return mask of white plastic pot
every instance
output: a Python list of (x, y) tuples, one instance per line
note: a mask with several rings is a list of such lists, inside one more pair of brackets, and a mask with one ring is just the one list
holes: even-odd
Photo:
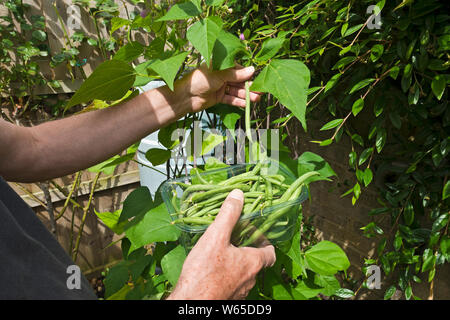
[[(158, 188), (163, 182), (167, 180), (167, 174), (166, 176), (167, 168), (165, 164), (154, 166), (147, 159), (145, 155), (150, 148), (162, 148), (158, 141), (158, 130), (149, 135), (143, 139), (142, 139), (138, 148), (137, 157), (141, 186), (147, 186), (153, 198)], [(149, 84), (139, 89), (141, 93), (166, 85), (164, 81), (151, 81)], [(202, 165), (203, 163), (203, 159), (199, 157), (196, 161), (197, 164)], [(171, 165), (175, 167), (175, 160), (171, 158)], [(179, 159), (179, 165), (182, 165), (184, 159)], [(207, 160), (208, 155), (203, 157)]]

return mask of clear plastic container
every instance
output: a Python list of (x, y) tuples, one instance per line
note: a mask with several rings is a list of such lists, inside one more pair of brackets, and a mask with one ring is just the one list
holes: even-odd
[[(308, 199), (308, 190), (306, 186), (302, 186), (297, 198), (272, 205), (265, 205), (261, 204), (251, 211), (255, 199), (249, 197), (245, 199), (244, 210), (232, 233), (231, 243), (236, 246), (258, 246), (268, 240), (273, 243), (290, 239), (294, 235), (297, 218), (301, 212), (301, 203)], [(201, 182), (208, 182), (219, 189), (219, 183), (230, 178), (252, 170), (255, 164), (241, 164), (185, 176), (177, 179), (167, 180), (162, 187), (162, 196), (173, 222), (182, 230), (181, 243), (188, 251), (192, 248), (207, 228), (209, 224), (201, 225), (195, 225), (182, 222), (178, 219), (185, 217), (180, 212), (183, 195), (183, 188), (179, 185), (188, 184), (197, 184)], [(281, 164), (272, 167), (270, 163), (266, 163), (271, 169), (271, 174), (276, 174), (284, 177), (284, 184), (289, 185), (297, 179), (290, 171)], [(210, 211), (213, 215), (218, 211), (223, 200), (219, 200), (216, 208)], [(229, 192), (218, 193), (223, 195), (224, 199)], [(275, 185), (274, 191), (278, 190)], [(198, 210), (202, 210), (201, 206)]]

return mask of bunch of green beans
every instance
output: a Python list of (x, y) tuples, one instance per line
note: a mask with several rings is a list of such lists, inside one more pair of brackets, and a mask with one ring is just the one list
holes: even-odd
[[(255, 226), (251, 221), (257, 212), (263, 213), (264, 209), (284, 203), (298, 198), (307, 179), (320, 173), (310, 172), (303, 175), (290, 184), (285, 183), (285, 176), (278, 174), (265, 174), (261, 171), (263, 164), (258, 162), (252, 170), (232, 177), (218, 183), (208, 183), (201, 175), (197, 175), (196, 184), (189, 184), (178, 182), (173, 182), (184, 190), (180, 200), (174, 189), (172, 204), (176, 212), (177, 218), (172, 224), (182, 224), (193, 227), (202, 227), (210, 225), (217, 215), (224, 200), (233, 189), (241, 189), (244, 193), (244, 204), (242, 213), (239, 237), (242, 244), (247, 245), (254, 243), (259, 237), (266, 234), (272, 226), (282, 226), (282, 218), (290, 210), (290, 206), (283, 207), (277, 210), (266, 210), (271, 212)], [(269, 238), (277, 236), (268, 234)]]

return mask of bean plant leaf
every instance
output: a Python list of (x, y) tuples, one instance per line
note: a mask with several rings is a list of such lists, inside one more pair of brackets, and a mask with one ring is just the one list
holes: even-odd
[(226, 140), (226, 138), (220, 135), (212, 133), (209, 133), (203, 141), (202, 146), (202, 150), (201, 155), (205, 155), (211, 151), (217, 146), (222, 143)]
[(133, 248), (139, 248), (143, 246), (154, 242), (175, 241), (180, 237), (180, 229), (171, 223), (172, 221), (164, 203), (160, 205), (146, 212), (142, 219), (130, 227), (125, 232), (126, 236), (131, 242)]
[[(205, 164), (205, 168), (204, 172), (208, 172), (204, 176), (203, 175), (204, 179), (210, 183), (217, 183), (225, 180), (228, 178), (228, 174), (226, 170), (221, 171), (217, 171), (217, 169), (221, 169), (229, 167), (230, 166), (226, 164), (214, 157), (208, 157)], [(197, 172), (203, 172), (203, 171), (199, 169), (197, 167)], [(212, 171), (212, 173), (208, 173), (209, 172), (207, 171)], [(193, 169), (192, 168), (191, 173)]]
[(133, 41), (120, 48), (114, 56), (113, 59), (116, 60), (121, 60), (127, 62), (131, 62), (136, 59), (144, 53), (145, 47), (137, 41)]
[(110, 32), (111, 34), (115, 32), (117, 30), (124, 26), (130, 25), (131, 23), (131, 21), (127, 19), (125, 19), (118, 17), (113, 17), (111, 20), (111, 28)]
[(263, 62), (267, 61), (276, 55), (281, 48), (286, 39), (285, 35), (275, 38), (271, 38), (265, 41), (263, 44), (261, 49), (255, 57), (255, 60), (258, 61)]
[(131, 192), (128, 196), (124, 202), (122, 212), (118, 221), (119, 223), (125, 221), (134, 217), (140, 216), (144, 214), (150, 210), (153, 206), (153, 200), (150, 193), (149, 189), (146, 187), (141, 187)]
[(299, 177), (308, 172), (317, 171), (321, 175), (312, 177), (307, 180), (308, 183), (313, 181), (324, 180), (332, 176), (336, 176), (335, 172), (327, 162), (320, 156), (314, 153), (310, 152), (304, 152), (297, 160), (297, 173)]
[(135, 67), (136, 77), (133, 87), (139, 87), (144, 86), (150, 82), (151, 81), (158, 78), (156, 75), (150, 75), (148, 70), (150, 65), (155, 61), (153, 60), (143, 62)]
[(350, 265), (350, 263), (344, 251), (337, 245), (329, 241), (321, 241), (310, 249), (305, 252), (305, 257), (308, 268), (317, 273), (321, 275), (332, 275), (339, 271), (343, 271), (347, 270)]
[(125, 226), (127, 222), (123, 221), (122, 223), (118, 223), (119, 218), (121, 213), (121, 210), (120, 210), (113, 212), (98, 212), (94, 210), (95, 213), (100, 220), (110, 229), (115, 233), (118, 234), (122, 234), (124, 230), (124, 226)]
[(303, 280), (299, 281), (294, 290), (298, 292), (306, 298), (309, 299), (316, 297), (318, 294), (322, 292), (323, 288), (314, 284), (313, 282), (311, 285), (311, 281), (305, 280)]
[(152, 148), (147, 151), (145, 157), (153, 164), (151, 165), (157, 166), (165, 163), (170, 159), (171, 155), (171, 151), (169, 150), (162, 149), (156, 148)]
[(223, 30), (219, 34), (213, 49), (213, 68), (216, 70), (222, 70), (234, 67), (235, 63), (236, 56), (242, 53), (246, 54), (245, 46), (237, 37), (230, 33)]
[(267, 67), (265, 67), (254, 81), (251, 90), (262, 92), (268, 92), (274, 95), (280, 102), (282, 104), (288, 108), (301, 123), (304, 129), (306, 130), (306, 119), (305, 119), (307, 99), (307, 91), (310, 81), (310, 73), (308, 68), (300, 61), (287, 59), (285, 60), (274, 59)]
[(105, 293), (105, 297), (107, 298), (111, 296), (115, 293), (119, 291), (126, 283), (129, 279), (128, 265), (127, 261), (122, 261), (110, 269), (104, 281), (106, 290)]
[(185, 19), (198, 16), (201, 14), (201, 1), (199, 0), (186, 1), (186, 2), (173, 5), (167, 13), (167, 14), (157, 20), (158, 21), (184, 20)]
[(98, 67), (94, 71), (88, 79), (82, 84), (80, 88), (70, 100), (66, 106), (66, 110), (78, 104), (89, 102), (95, 99), (111, 101), (119, 100), (121, 98), (125, 95), (133, 84), (136, 76), (134, 69), (125, 62), (120, 60), (111, 60), (103, 63)]
[(334, 275), (325, 275), (315, 274), (314, 277), (314, 284), (315, 284), (321, 287), (321, 288), (320, 292), (326, 296), (332, 296), (340, 287), (339, 281), (338, 281)]
[(231, 131), (233, 131), (235, 130), (237, 121), (241, 118), (241, 115), (238, 113), (236, 113), (232, 112), (234, 113), (229, 113), (224, 116), (223, 120), (222, 120), (225, 127)]
[(161, 267), (169, 282), (174, 286), (177, 284), (182, 268), (184, 261), (186, 258), (186, 251), (182, 246), (178, 246), (172, 250), (163, 257), (161, 261)]
[(210, 6), (220, 6), (226, 1), (224, 0), (206, 0), (206, 4)]
[(223, 23), (219, 17), (213, 16), (204, 19), (197, 22), (188, 29), (186, 36), (193, 46), (198, 50), (205, 60), (207, 65), (210, 66), (211, 57), (218, 37), (222, 30)]
[(188, 52), (183, 53), (179, 54), (164, 60), (157, 60), (148, 66), (161, 76), (172, 91), (174, 90), (174, 81), (177, 74), (180, 68), (187, 56)]

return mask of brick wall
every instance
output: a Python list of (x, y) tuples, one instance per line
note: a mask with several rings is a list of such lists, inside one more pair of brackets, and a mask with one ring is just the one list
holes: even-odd
[[(344, 135), (340, 143), (325, 147), (310, 142), (316, 140), (321, 141), (330, 138), (330, 132), (319, 132), (320, 127), (327, 121), (308, 121), (308, 134), (298, 125), (294, 124), (290, 126), (291, 136), (296, 138), (290, 141), (290, 150), (294, 150), (299, 155), (306, 151), (313, 152), (321, 156), (331, 165), (338, 177), (331, 182), (322, 181), (311, 184), (311, 193), (312, 201), (304, 206), (304, 218), (314, 216), (313, 223), (316, 228), (316, 235), (318, 239), (329, 240), (339, 244), (347, 254), (351, 263), (348, 273), (354, 280), (359, 280), (355, 289), (360, 285), (364, 275), (361, 270), (365, 258), (373, 257), (376, 253), (377, 239), (369, 239), (363, 236), (361, 228), (371, 222), (373, 218), (367, 215), (371, 209), (381, 207), (377, 202), (377, 186), (384, 177), (375, 175), (374, 180), (367, 188), (362, 188), (362, 194), (354, 207), (351, 202), (351, 196), (341, 198), (341, 195), (351, 188), (357, 182), (354, 173), (349, 170), (348, 161), (348, 155), (351, 151), (350, 139)], [(434, 299), (448, 299), (450, 295), (450, 268), (448, 264), (438, 268), (434, 282)], [(382, 285), (380, 290), (361, 289), (361, 299), (382, 299), (385, 291), (392, 283), (393, 275), (387, 276), (382, 272)], [(429, 298), (429, 284), (424, 276), (422, 283), (413, 285), (413, 293), (423, 299)], [(386, 233), (390, 231), (390, 219), (387, 215), (384, 221), (377, 221)], [(404, 299), (399, 290), (393, 298)], [(363, 150), (357, 150), (358, 154)]]

